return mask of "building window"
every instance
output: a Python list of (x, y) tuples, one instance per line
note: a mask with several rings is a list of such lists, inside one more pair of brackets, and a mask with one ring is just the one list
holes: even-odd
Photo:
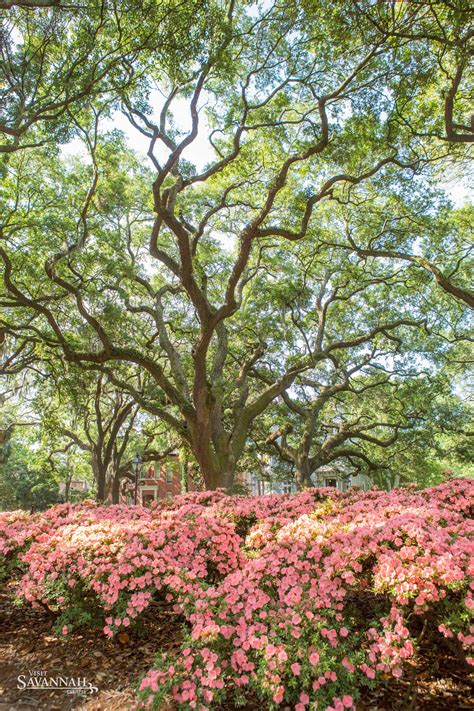
[(325, 481), (325, 486), (328, 487), (332, 487), (337, 488), (337, 480), (334, 478), (326, 478)]
[(173, 470), (170, 468), (169, 467), (166, 471), (166, 483), (168, 484), (172, 484), (173, 482)]
[(166, 492), (165, 498), (168, 500), (171, 500), (173, 497), (172, 492), (168, 492), (170, 491)]
[(291, 494), (292, 490), (292, 486), (291, 482), (287, 481), (286, 481), (284, 482), (283, 483), (283, 493), (286, 494)]
[(150, 465), (146, 473), (145, 478), (152, 479), (156, 479), (156, 470), (154, 465)]

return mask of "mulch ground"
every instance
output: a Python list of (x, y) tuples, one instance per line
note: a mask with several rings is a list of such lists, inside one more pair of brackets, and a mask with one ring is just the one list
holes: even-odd
[[(121, 642), (107, 639), (101, 632), (70, 635), (67, 640), (56, 637), (51, 630), (52, 621), (46, 612), (28, 607), (15, 608), (6, 592), (0, 592), (0, 711), (71, 711), (127, 711), (133, 702), (133, 692), (139, 680), (152, 665), (157, 652), (166, 649), (170, 650), (179, 648), (180, 627), (172, 612), (160, 606), (152, 607), (147, 613), (140, 635), (132, 633)], [(358, 711), (452, 711), (474, 709), (473, 687), (468, 675), (448, 650), (436, 646), (426, 639), (417, 667), (408, 667), (405, 678), (391, 681), (386, 689), (367, 690), (358, 706)], [(17, 688), (19, 674), (29, 675), (33, 671), (46, 671), (48, 677), (58, 675), (84, 678), (98, 688), (98, 692), (88, 697), (68, 695), (63, 691), (22, 690)], [(247, 706), (247, 711), (263, 711), (262, 703)], [(234, 711), (232, 704), (215, 711)]]

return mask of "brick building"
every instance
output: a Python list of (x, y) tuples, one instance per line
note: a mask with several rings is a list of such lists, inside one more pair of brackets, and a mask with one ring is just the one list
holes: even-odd
[[(145, 478), (140, 481), (139, 488), (140, 497), (143, 505), (149, 505), (152, 501), (156, 501), (164, 499), (170, 499), (182, 493), (182, 487), (180, 466), (178, 456), (174, 458), (170, 457), (165, 463), (159, 463), (148, 465)], [(195, 491), (196, 487), (188, 471), (188, 491)]]
[[(69, 484), (69, 496), (73, 496), (75, 494), (84, 495), (90, 490), (90, 484), (87, 480), (72, 479)], [(66, 492), (66, 482), (59, 482), (59, 495), (64, 497)]]

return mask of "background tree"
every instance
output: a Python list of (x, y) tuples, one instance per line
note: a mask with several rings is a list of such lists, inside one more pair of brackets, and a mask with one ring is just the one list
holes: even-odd
[(118, 503), (120, 482), (121, 477), (130, 475), (130, 467), (126, 467), (126, 461), (131, 460), (130, 441), (139, 409), (130, 397), (125, 396), (110, 385), (102, 374), (87, 374), (70, 368), (66, 373), (56, 373), (56, 380), (51, 378), (47, 383), (39, 383), (34, 405), (36, 410), (41, 413), (41, 427), (44, 437), (48, 442), (51, 455), (73, 451), (78, 449), (85, 454), (94, 477), (98, 501), (104, 501), (111, 496), (114, 503)]
[[(319, 469), (324, 472), (329, 464), (347, 475), (365, 474), (370, 482), (389, 489), (404, 483), (414, 481), (427, 486), (439, 481), (443, 471), (451, 470), (463, 475), (470, 472), (467, 455), (470, 448), (469, 426), (470, 414), (458, 397), (450, 393), (448, 384), (444, 378), (425, 377), (405, 378), (402, 383), (391, 380), (377, 386), (367, 378), (354, 379), (350, 386), (338, 393), (322, 387), (319, 396), (312, 401), (302, 398), (297, 401), (285, 398), (294, 416), (289, 417), (282, 407), (274, 412), (274, 431), (261, 443), (268, 452), (272, 447), (281, 459), (289, 464), (285, 478), (294, 479), (299, 487), (314, 485)], [(439, 423), (442, 414), (449, 436), (443, 435)], [(446, 414), (446, 401), (449, 401), (450, 415)], [(269, 410), (267, 420), (272, 416)]]
[(59, 493), (59, 478), (57, 472), (47, 465), (44, 454), (38, 446), (36, 427), (38, 423), (33, 417), (31, 412), (25, 412), (25, 408), (20, 408), (15, 401), (15, 387), (10, 386), (8, 390), (4, 390), (0, 397), (0, 510), (44, 508), (58, 501)]
[[(292, 466), (298, 486), (309, 486), (311, 475), (320, 468), (338, 460), (348, 460), (354, 470), (358, 463), (370, 471), (377, 469), (377, 449), (397, 448), (397, 440), (403, 431), (418, 426), (430, 428), (423, 420), (424, 412), (428, 418), (431, 382), (435, 393), (437, 373), (443, 370), (449, 350), (443, 340), (430, 333), (432, 321), (438, 329), (438, 316), (444, 300), (429, 280), (413, 282), (411, 271), (388, 260), (354, 258), (331, 243), (340, 228), (339, 216), (333, 209), (325, 216), (320, 214), (318, 234), (276, 259), (280, 281), (278, 290), (258, 281), (261, 302), (270, 304), (280, 324), (280, 333), (293, 332), (300, 349), (313, 359), (311, 365), (302, 372), (255, 424), (253, 436), (260, 445), (270, 445)], [(252, 377), (269, 383), (274, 376), (271, 368), (278, 367), (278, 349), (274, 364), (267, 359), (264, 367), (258, 363), (252, 370)], [(459, 318), (454, 320), (458, 328), (463, 309), (456, 306)], [(445, 392), (451, 392), (445, 378)]]
[(46, 466), (32, 446), (31, 441), (25, 442), (25, 433), (16, 431), (12, 435), (10, 455), (0, 463), (0, 510), (15, 510), (19, 508), (30, 510), (41, 510), (58, 502), (60, 498), (59, 485), (61, 475)]

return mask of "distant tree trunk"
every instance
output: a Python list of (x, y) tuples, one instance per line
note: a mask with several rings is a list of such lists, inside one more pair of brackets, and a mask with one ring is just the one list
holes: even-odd
[(65, 492), (64, 494), (66, 504), (68, 502), (69, 502), (70, 491), (71, 483), (71, 478), (68, 476), (65, 483)]
[(70, 492), (73, 475), (71, 468), (71, 461), (70, 452), (68, 449), (66, 463), (67, 468), (67, 472), (65, 484), (65, 490), (64, 494), (65, 502), (69, 502), (70, 496)]

